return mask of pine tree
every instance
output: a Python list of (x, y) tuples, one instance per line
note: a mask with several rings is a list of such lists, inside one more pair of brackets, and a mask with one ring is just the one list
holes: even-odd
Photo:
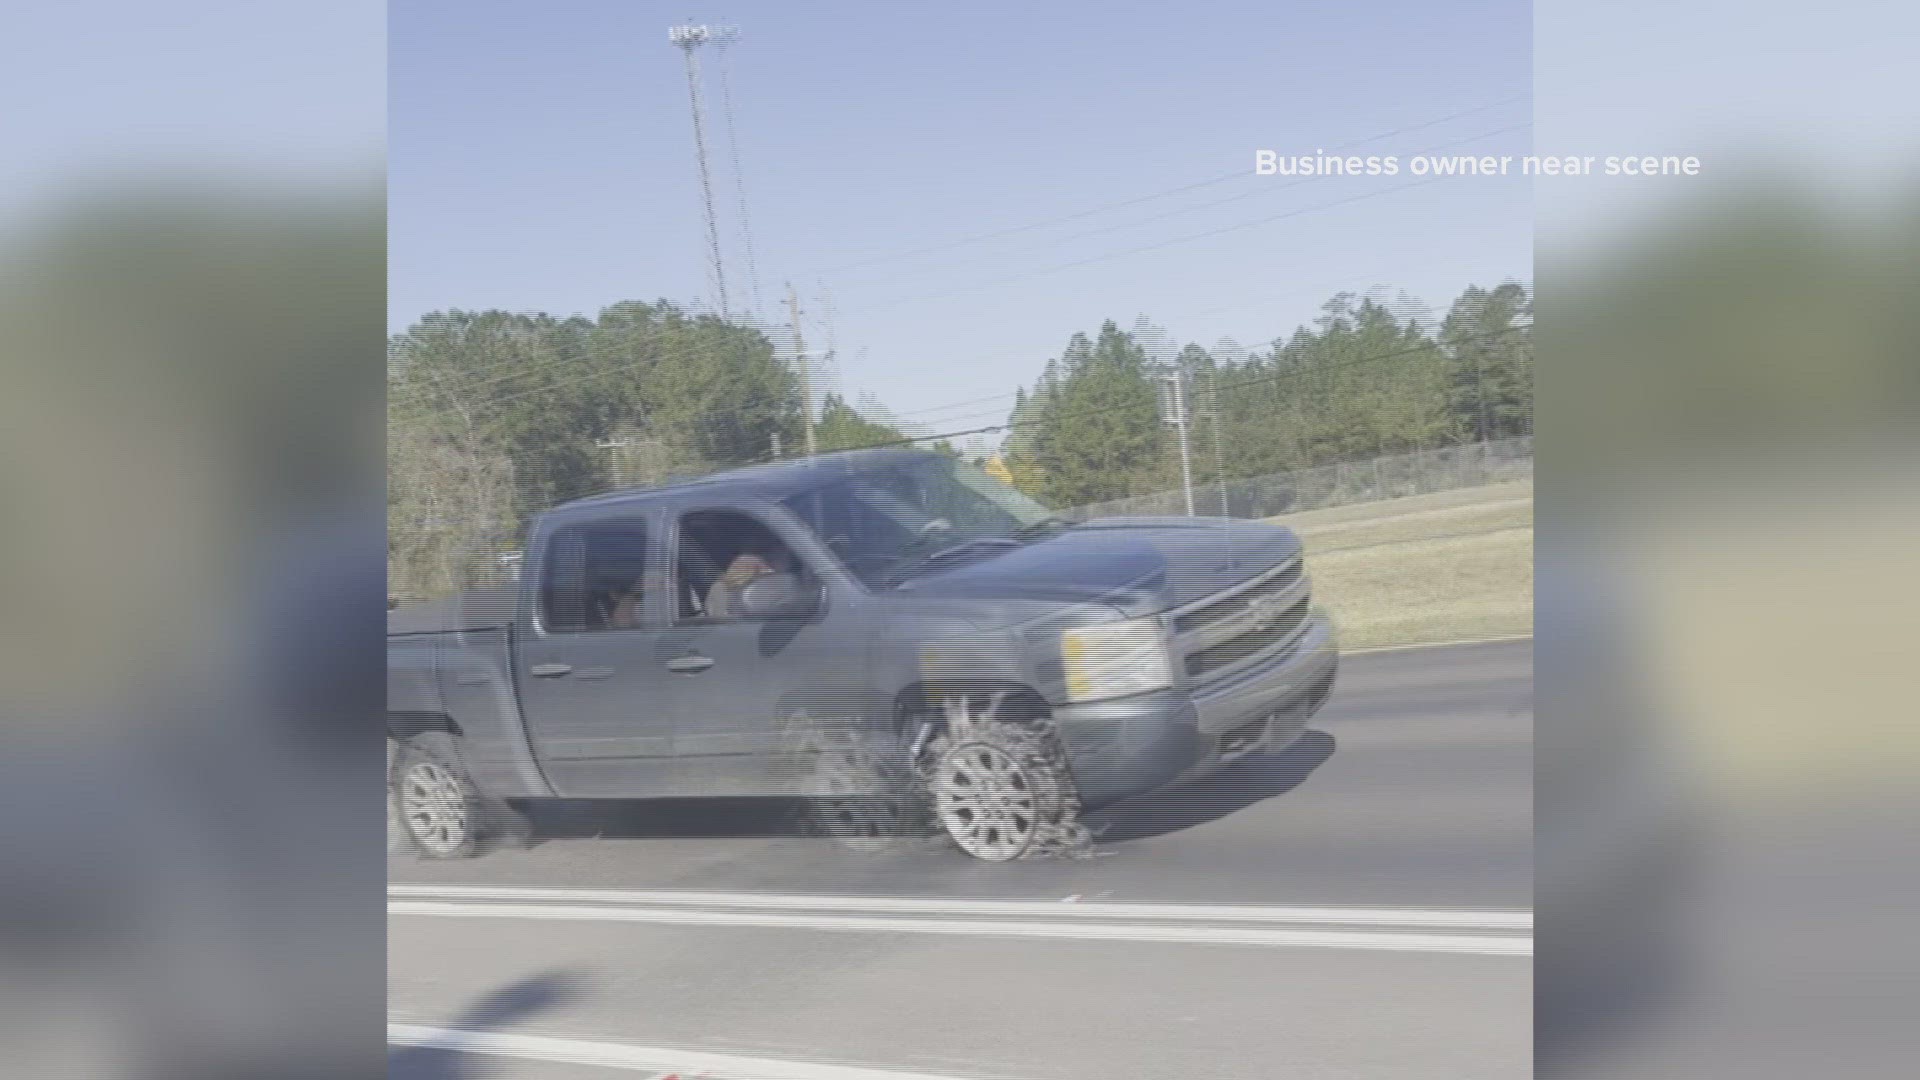
[(837, 394), (830, 392), (823, 397), (815, 433), (818, 447), (823, 452), (864, 448), (897, 443), (906, 437), (896, 428), (869, 420)]
[(1103, 325), (1095, 342), (1076, 333), (1059, 359), (1049, 404), (1035, 440), (1034, 455), (1045, 476), (1045, 493), (1054, 506), (1071, 507), (1153, 490), (1152, 481), (1163, 478), (1166, 440), (1158, 414), (1157, 395), (1141, 348), (1111, 320)]
[(1471, 286), (1455, 301), (1442, 324), (1440, 338), (1449, 359), (1449, 400), (1456, 422), (1467, 438), (1482, 441), (1532, 433), (1533, 345), (1530, 327), (1532, 300), (1525, 286), (1507, 281), (1490, 291)]

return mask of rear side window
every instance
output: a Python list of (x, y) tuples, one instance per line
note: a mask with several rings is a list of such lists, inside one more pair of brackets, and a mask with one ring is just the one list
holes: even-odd
[(649, 535), (643, 522), (608, 522), (570, 526), (557, 532), (549, 543), (539, 591), (542, 625), (549, 633), (573, 633), (631, 628), (641, 625), (646, 597), (656, 584), (649, 577)]

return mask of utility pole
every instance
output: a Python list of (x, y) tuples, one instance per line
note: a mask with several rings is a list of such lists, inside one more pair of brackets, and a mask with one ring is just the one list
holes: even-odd
[(816, 436), (813, 419), (811, 387), (805, 350), (801, 331), (797, 296), (790, 281), (787, 286), (789, 312), (792, 328), (795, 357), (803, 401), (803, 414), (806, 456), (812, 457), (817, 454)]
[(596, 444), (598, 448), (608, 451), (612, 488), (616, 490), (630, 486), (625, 452), (632, 444), (627, 438), (599, 439)]
[(698, 61), (694, 50), (715, 37), (714, 29), (704, 25), (685, 25), (669, 28), (669, 41), (684, 52), (686, 64), (692, 120), (708, 238), (711, 271), (722, 321), (729, 319), (729, 308), (704, 128)]
[(1186, 516), (1196, 516), (1193, 490), (1190, 441), (1190, 417), (1185, 372), (1164, 329), (1152, 326), (1143, 314), (1137, 320), (1131, 336), (1157, 371), (1160, 393), (1161, 414), (1163, 422), (1177, 430)]
[(1484, 371), (1482, 365), (1482, 356), (1476, 347), (1474, 353), (1474, 373), (1476, 385), (1476, 399), (1479, 416), (1479, 440), (1483, 445), (1490, 440), (1491, 423), (1489, 412)]
[(1216, 472), (1220, 501), (1220, 517), (1225, 518), (1230, 516), (1230, 507), (1226, 474), (1222, 431), (1223, 423), (1223, 413), (1218, 391), (1218, 360), (1208, 367), (1208, 402), (1216, 462)]
[(1162, 377), (1162, 400), (1166, 423), (1175, 428), (1178, 438), (1186, 516), (1196, 516), (1193, 488), (1189, 431), (1190, 422), (1184, 376), (1177, 368)]
[(826, 385), (822, 391), (836, 391), (841, 389), (837, 361), (837, 319), (831, 293), (821, 282), (819, 298), (823, 313), (825, 328), (825, 348), (822, 360)]

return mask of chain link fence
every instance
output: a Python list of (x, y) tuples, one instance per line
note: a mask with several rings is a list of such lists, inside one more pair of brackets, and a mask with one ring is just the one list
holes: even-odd
[[(1335, 464), (1219, 483), (1196, 483), (1194, 490), (1194, 512), (1207, 516), (1222, 515), (1223, 494), (1226, 517), (1260, 519), (1296, 512), (1530, 479), (1533, 471), (1533, 438), (1527, 436)], [(437, 554), (444, 575), (456, 582), (453, 591), (512, 585), (523, 571), (517, 540), (472, 527), (460, 530), (463, 545)], [(1180, 516), (1186, 513), (1184, 493), (1177, 488), (1075, 508), (1062, 514), (1077, 520), (1126, 516)], [(394, 582), (393, 598), (407, 602), (449, 592), (407, 588), (408, 582)]]
[[(1530, 479), (1533, 474), (1533, 439), (1532, 435), (1334, 464), (1219, 483), (1195, 484), (1193, 495), (1195, 512), (1200, 515), (1258, 519), (1296, 512)], [(1126, 516), (1177, 516), (1186, 514), (1185, 493), (1179, 488), (1079, 507), (1067, 515), (1079, 520)]]

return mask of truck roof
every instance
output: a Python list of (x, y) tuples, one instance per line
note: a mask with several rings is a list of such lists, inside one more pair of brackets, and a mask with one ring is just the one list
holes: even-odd
[(551, 517), (620, 505), (637, 505), (689, 495), (707, 496), (732, 490), (742, 496), (779, 500), (824, 484), (838, 477), (891, 462), (923, 460), (939, 452), (902, 447), (891, 447), (826, 453), (810, 458), (753, 465), (659, 486), (625, 489), (566, 502), (547, 512)]

